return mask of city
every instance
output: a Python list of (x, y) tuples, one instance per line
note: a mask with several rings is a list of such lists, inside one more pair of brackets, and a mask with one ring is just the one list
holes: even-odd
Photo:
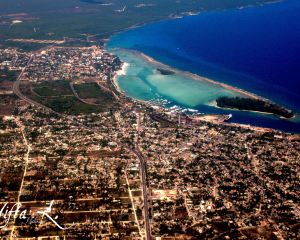
[[(64, 47), (49, 46), (38, 51), (24, 52), (15, 48), (0, 49), (0, 80), (0, 137), (1, 141), (0, 156), (1, 165), (0, 178), (0, 201), (1, 239), (89, 239), (281, 239), (298, 239), (300, 211), (299, 204), (300, 140), (299, 135), (280, 132), (275, 130), (228, 123), (221, 117), (214, 121), (208, 116), (188, 116), (176, 111), (129, 98), (116, 89), (114, 80), (122, 66), (120, 59), (97, 46), (85, 47)], [(36, 215), (51, 204), (51, 218)], [(14, 211), (19, 204), (19, 210), (12, 213), (14, 217), (9, 217), (9, 210)]]

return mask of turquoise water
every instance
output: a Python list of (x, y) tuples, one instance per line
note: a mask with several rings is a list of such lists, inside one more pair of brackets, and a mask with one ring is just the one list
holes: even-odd
[(211, 106), (211, 102), (220, 96), (233, 96), (238, 94), (218, 86), (195, 80), (183, 74), (165, 76), (156, 71), (157, 66), (149, 63), (138, 55), (121, 49), (131, 49), (140, 51), (166, 64), (181, 70), (190, 72), (238, 87), (270, 99), (299, 113), (300, 107), (300, 2), (296, 0), (288, 0), (281, 3), (271, 4), (261, 7), (240, 10), (236, 9), (218, 12), (205, 13), (198, 16), (188, 17), (181, 19), (163, 21), (145, 26), (115, 35), (107, 45), (108, 49), (115, 52), (123, 61), (131, 63), (126, 76), (119, 77), (119, 83), (122, 90), (128, 95), (135, 98), (145, 100), (164, 100), (168, 107), (177, 106), (184, 108), (192, 108), (204, 113), (233, 113), (232, 121), (235, 122), (273, 128), (293, 132), (300, 132), (299, 118), (286, 120), (270, 115), (249, 112), (222, 110)]
[(189, 77), (179, 73), (172, 75), (163, 75), (157, 70), (158, 66), (150, 63), (142, 57), (137, 54), (128, 51), (120, 50), (114, 50), (114, 53), (118, 55), (121, 59), (123, 61), (129, 64), (126, 70), (126, 75), (120, 76), (118, 80), (120, 87), (127, 95), (137, 99), (140, 99), (148, 101), (154, 100), (159, 98), (168, 100), (181, 106), (192, 108), (196, 108), (200, 105), (210, 105), (218, 96), (237, 96), (238, 94), (215, 85), (203, 81), (195, 80)]

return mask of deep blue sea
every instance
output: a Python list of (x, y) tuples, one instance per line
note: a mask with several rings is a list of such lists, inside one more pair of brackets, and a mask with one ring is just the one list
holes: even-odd
[[(241, 88), (272, 100), (293, 110), (300, 114), (300, 0), (286, 0), (278, 3), (268, 4), (263, 6), (203, 13), (199, 15), (158, 22), (134, 29), (115, 35), (108, 44), (108, 48), (125, 48), (138, 50), (161, 62), (182, 70), (187, 71)], [(284, 120), (276, 117), (254, 113), (235, 111), (226, 111), (199, 104), (198, 108), (201, 112), (216, 113), (234, 113), (232, 121), (242, 123), (275, 128), (286, 131), (295, 132), (300, 132), (300, 125), (299, 120)], [(178, 104), (174, 97), (172, 100)]]

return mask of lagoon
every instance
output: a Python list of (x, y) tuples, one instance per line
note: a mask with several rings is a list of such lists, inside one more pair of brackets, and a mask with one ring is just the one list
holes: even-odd
[(162, 21), (127, 31), (113, 36), (106, 47), (120, 56), (122, 60), (130, 63), (126, 76), (119, 77), (118, 81), (121, 88), (126, 94), (137, 99), (148, 100), (160, 99), (168, 101), (169, 108), (175, 105), (185, 108), (192, 108), (205, 113), (233, 113), (233, 122), (276, 128), (281, 130), (293, 132), (300, 132), (299, 118), (291, 120), (284, 120), (274, 116), (246, 112), (222, 110), (212, 107), (210, 103), (220, 96), (235, 96), (236, 92), (201, 81), (197, 81), (185, 75), (179, 74), (165, 76), (159, 73), (155, 64), (150, 63), (135, 53), (123, 49), (137, 50), (144, 53), (161, 62), (181, 70), (193, 73), (249, 91), (292, 109), (296, 112), (300, 113), (300, 73), (299, 69), (300, 59), (300, 3), (295, 0), (288, 0), (283, 2), (257, 7), (203, 13), (197, 16), (192, 16), (179, 19)]

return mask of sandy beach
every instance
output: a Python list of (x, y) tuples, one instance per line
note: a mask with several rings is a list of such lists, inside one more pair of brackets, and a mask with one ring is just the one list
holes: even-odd
[(147, 61), (159, 67), (172, 71), (177, 74), (181, 75), (186, 76), (195, 80), (200, 81), (204, 81), (214, 85), (216, 85), (224, 88), (237, 93), (245, 97), (248, 97), (256, 99), (260, 99), (266, 101), (271, 101), (267, 99), (250, 92), (244, 90), (227, 84), (223, 83), (207, 78), (185, 71), (178, 70), (160, 62), (159, 62), (145, 54), (134, 50), (126, 50), (132, 52), (140, 56)]
[(124, 62), (122, 65), (122, 68), (118, 71), (116, 73), (113, 78), (113, 83), (115, 88), (119, 93), (124, 94), (124, 93), (121, 89), (118, 83), (118, 77), (121, 76), (126, 75), (127, 69), (129, 67), (129, 63)]
[[(264, 99), (264, 98), (238, 88), (225, 84), (206, 78), (191, 73), (178, 70), (159, 62), (152, 58), (144, 54), (134, 50), (123, 49), (121, 50), (127, 51), (141, 57), (148, 62), (162, 68), (172, 71), (177, 74), (179, 74), (190, 77), (196, 80), (201, 81), (205, 81), (225, 88), (238, 93), (245, 96), (254, 98), (259, 99)], [(202, 115), (198, 115), (193, 117), (197, 120), (210, 122), (216, 124), (220, 124), (230, 126), (235, 126), (252, 130), (265, 132), (274, 131), (272, 128), (259, 127), (245, 124), (225, 122), (225, 115), (213, 114), (204, 114)], [(120, 87), (118, 83), (118, 77), (121, 76), (126, 75), (128, 67), (130, 66), (128, 62), (123, 62), (121, 70), (117, 71), (114, 77), (112, 82), (116, 90), (122, 95), (126, 96), (124, 92)], [(161, 106), (154, 105), (150, 102), (133, 98), (132, 100), (146, 105), (150, 107), (156, 107), (161, 108)], [(211, 102), (210, 105), (219, 108), (216, 104), (216, 102)]]
[[(139, 58), (141, 58), (147, 62), (153, 65), (158, 69), (161, 68), (172, 72), (175, 74), (190, 78), (197, 81), (207, 82), (207, 83), (221, 87), (228, 90), (236, 93), (240, 95), (240, 97), (251, 98), (260, 100), (273, 103), (272, 101), (268, 99), (247, 91), (227, 84), (194, 74), (190, 72), (179, 70), (170, 66), (160, 62), (145, 54), (136, 50), (126, 49), (121, 49), (121, 50), (135, 55)], [(126, 75), (129, 64), (125, 62), (122, 66), (122, 69), (117, 72), (113, 80), (116, 90), (122, 94), (125, 94), (120, 87), (117, 80), (118, 76)], [(272, 115), (271, 113), (265, 112), (246, 110), (240, 110), (232, 108), (221, 108), (217, 106), (216, 101), (212, 101), (207, 104), (208, 105), (216, 108), (232, 110), (241, 111), (253, 112), (261, 114), (268, 114)], [(295, 115), (293, 118), (296, 118), (296, 113)], [(283, 119), (288, 119), (286, 118), (280, 117)]]

